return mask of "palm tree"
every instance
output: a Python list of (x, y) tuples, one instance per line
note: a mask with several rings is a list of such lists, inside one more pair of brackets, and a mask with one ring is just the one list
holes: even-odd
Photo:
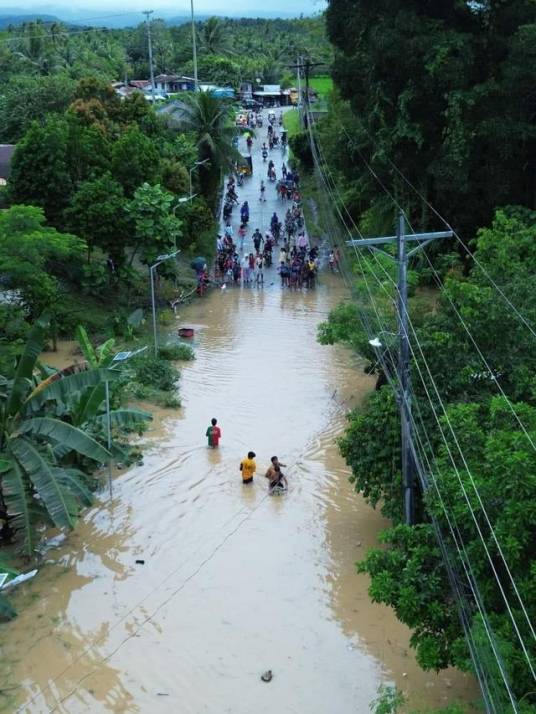
[(242, 158), (240, 154), (232, 145), (232, 140), (236, 134), (230, 102), (215, 96), (213, 92), (198, 92), (187, 97), (181, 107), (181, 115), (178, 121), (182, 130), (192, 132), (195, 137), (200, 161), (208, 159), (207, 165), (201, 167), (200, 176), (206, 190), (205, 195), (214, 198), (223, 172), (232, 170), (235, 163), (240, 162)]
[[(37, 539), (35, 526), (40, 522), (49, 522), (60, 528), (73, 526), (81, 506), (91, 504), (92, 496), (87, 483), (87, 475), (78, 467), (81, 457), (97, 462), (105, 462), (110, 454), (88, 430), (90, 419), (99, 420), (98, 411), (103, 401), (105, 383), (117, 380), (121, 374), (105, 367), (74, 367), (50, 374), (44, 380), (34, 374), (49, 324), (48, 318), (40, 318), (33, 326), (12, 379), (0, 377), (0, 509), (10, 528), (20, 540), (22, 552), (29, 557), (33, 556)], [(72, 414), (79, 414), (75, 420), (79, 425), (73, 423)]]
[(201, 48), (206, 54), (213, 55), (218, 55), (227, 54), (231, 52), (228, 42), (228, 38), (225, 33), (225, 26), (218, 17), (211, 17), (201, 24), (198, 34), (199, 41)]

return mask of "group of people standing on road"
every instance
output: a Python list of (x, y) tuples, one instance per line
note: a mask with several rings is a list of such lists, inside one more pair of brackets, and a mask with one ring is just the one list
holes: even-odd
[[(264, 233), (257, 227), (251, 235), (253, 250), (247, 251), (245, 247), (249, 229), (250, 209), (247, 199), (240, 207), (240, 227), (235, 237), (232, 222), (232, 214), (235, 207), (239, 205), (234, 176), (230, 176), (227, 182), (226, 198), (224, 214), (225, 225), (223, 235), (217, 235), (217, 246), (216, 273), (225, 284), (241, 284), (245, 286), (264, 286), (265, 268), (270, 268), (274, 261), (274, 251), (280, 246), (277, 263), (277, 270), (281, 279), (281, 286), (293, 288), (314, 287), (318, 270), (318, 248), (310, 246), (305, 231), (305, 226), (299, 190), (299, 175), (283, 163), (282, 171), (288, 191), (286, 195), (293, 196), (292, 204), (288, 207), (281, 221), (276, 210), (271, 217), (269, 229)], [(265, 200), (266, 185), (261, 181), (261, 200)]]

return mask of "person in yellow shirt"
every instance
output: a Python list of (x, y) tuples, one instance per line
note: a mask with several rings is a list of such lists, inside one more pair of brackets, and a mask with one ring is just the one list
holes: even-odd
[(247, 457), (242, 460), (240, 464), (240, 470), (242, 473), (243, 484), (249, 484), (253, 482), (253, 477), (255, 473), (256, 469), (256, 464), (255, 459), (256, 455), (253, 451), (249, 451)]

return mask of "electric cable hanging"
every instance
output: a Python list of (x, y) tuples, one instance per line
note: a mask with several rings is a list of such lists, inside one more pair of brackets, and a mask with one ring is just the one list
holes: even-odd
[[(404, 181), (447, 228), (452, 231), (455, 237), (466, 252), (480, 269), (489, 281), (492, 286), (498, 291), (504, 301), (511, 309), (518, 318), (524, 324), (534, 337), (536, 337), (536, 330), (532, 325), (511, 301), (471, 250), (467, 243), (461, 237), (455, 229), (450, 224), (422, 194), (395, 164), (390, 157), (386, 157), (389, 164)], [(373, 144), (374, 143), (370, 134), (360, 119), (361, 126)], [(339, 121), (348, 138), (348, 133), (345, 126)]]
[[(533, 625), (520, 594), (501, 546), (499, 542), (488, 515), (473, 477), (469, 469), (464, 455), (460, 450), (465, 469), (468, 473), (472, 485), (483, 512), (494, 541), (506, 569), (521, 608), (533, 639), (536, 640), (536, 633)], [(526, 428), (519, 418), (508, 399), (507, 400), (512, 411), (516, 417), (525, 434), (533, 446), (534, 446)], [(390, 198), (405, 215), (398, 203), (384, 185), (378, 177), (379, 183)], [(536, 675), (532, 663), (529, 658), (529, 665), (533, 677), (536, 681)], [(345, 127), (341, 124), (349, 141), (351, 139)], [(450, 424), (449, 425), (453, 435), (459, 448), (459, 444)], [(439, 392), (434, 381), (434, 388), (439, 397)], [(368, 163), (364, 161), (368, 168), (372, 171)], [(413, 331), (416, 337), (415, 328), (411, 325)], [(380, 268), (384, 269), (380, 261), (379, 263)], [(477, 348), (476, 342), (473, 337), (473, 342)], [(375, 172), (373, 172), (374, 177), (377, 178)], [(431, 371), (428, 370), (432, 380)], [(502, 393), (506, 397), (503, 390), (501, 386)], [(424, 354), (421, 348), (421, 352), (424, 358)]]
[[(381, 288), (381, 284), (380, 282), (380, 286)], [(530, 663), (529, 661), (529, 665), (530, 667)], [(355, 245), (354, 248), (355, 250)], [(383, 269), (383, 266), (382, 267)], [(412, 327), (413, 329), (413, 326)], [(448, 444), (447, 445), (448, 447)]]

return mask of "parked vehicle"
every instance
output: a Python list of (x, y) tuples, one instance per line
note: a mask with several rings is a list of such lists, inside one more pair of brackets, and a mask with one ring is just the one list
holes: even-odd
[(259, 111), (263, 108), (263, 106), (259, 101), (252, 99), (244, 99), (246, 100), (242, 100), (241, 104), (244, 109)]

